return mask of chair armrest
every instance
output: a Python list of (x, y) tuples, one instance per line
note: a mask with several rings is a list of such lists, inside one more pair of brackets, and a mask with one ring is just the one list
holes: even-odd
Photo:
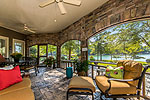
[(111, 78), (107, 80), (110, 81), (115, 81), (126, 82), (138, 80), (140, 78), (132, 79), (117, 79)]
[(22, 78), (26, 77), (25, 76), (25, 72), (22, 71), (21, 74)]

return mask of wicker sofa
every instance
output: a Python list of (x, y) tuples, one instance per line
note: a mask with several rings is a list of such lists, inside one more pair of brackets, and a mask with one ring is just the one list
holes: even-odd
[(0, 100), (35, 100), (34, 95), (31, 89), (31, 82), (29, 78), (23, 78), (23, 81), (15, 84), (5, 89), (0, 91)]

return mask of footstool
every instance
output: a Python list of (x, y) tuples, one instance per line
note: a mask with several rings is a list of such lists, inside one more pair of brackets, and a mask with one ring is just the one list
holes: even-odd
[(91, 77), (77, 76), (72, 78), (68, 87), (67, 95), (66, 100), (68, 100), (69, 95), (79, 94), (84, 95), (92, 95), (92, 100), (94, 100), (94, 98), (93, 94), (96, 90), (93, 80)]

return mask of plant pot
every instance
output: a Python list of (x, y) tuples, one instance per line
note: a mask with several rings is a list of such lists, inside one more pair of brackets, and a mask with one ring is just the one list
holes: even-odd
[(78, 72), (78, 76), (86, 76), (86, 72), (84, 71), (80, 72)]

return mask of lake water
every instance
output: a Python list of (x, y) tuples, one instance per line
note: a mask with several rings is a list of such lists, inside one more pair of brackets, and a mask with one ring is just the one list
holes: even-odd
[[(145, 59), (141, 58), (143, 59), (133, 59), (136, 61), (141, 61), (146, 62), (146, 59), (150, 59), (150, 54), (137, 54), (137, 56), (142, 57), (146, 58)], [(104, 60), (111, 60), (111, 56), (109, 55), (103, 55), (102, 58)], [(117, 60), (124, 60), (125, 59), (124, 56), (121, 56), (121, 58), (117, 58)], [(91, 55), (96, 59), (97, 61), (97, 56), (96, 55)], [(116, 58), (112, 58), (112, 60), (116, 60)], [(128, 60), (133, 60), (130, 58), (128, 58)], [(88, 57), (90, 58), (90, 54)]]

